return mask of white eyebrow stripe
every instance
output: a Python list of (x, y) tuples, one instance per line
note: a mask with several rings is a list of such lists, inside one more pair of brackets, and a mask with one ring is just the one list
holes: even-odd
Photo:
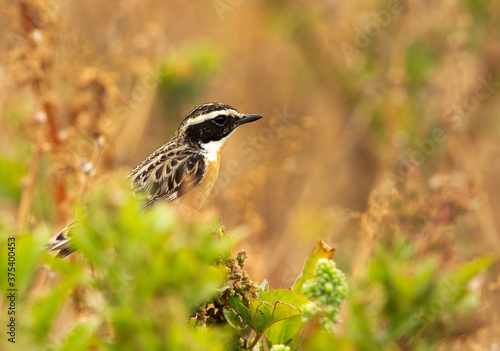
[(223, 115), (228, 116), (235, 115), (241, 117), (244, 115), (234, 110), (216, 110), (218, 111), (213, 111), (207, 114), (203, 114), (187, 121), (186, 126), (188, 126), (201, 123), (207, 120), (209, 120), (219, 115)]

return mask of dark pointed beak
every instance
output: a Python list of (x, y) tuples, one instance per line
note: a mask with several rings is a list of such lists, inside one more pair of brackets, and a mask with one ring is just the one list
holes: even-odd
[(264, 117), (263, 116), (254, 114), (246, 114), (239, 120), (238, 120), (237, 124), (240, 125), (255, 121), (260, 119)]

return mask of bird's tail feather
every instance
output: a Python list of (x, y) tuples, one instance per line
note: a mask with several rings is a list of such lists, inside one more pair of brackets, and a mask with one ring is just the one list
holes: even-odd
[(67, 256), (75, 251), (74, 247), (72, 245), (72, 240), (68, 236), (70, 229), (75, 225), (76, 221), (67, 226), (50, 238), (48, 243), (45, 248), (48, 251), (59, 251), (56, 257), (62, 258)]

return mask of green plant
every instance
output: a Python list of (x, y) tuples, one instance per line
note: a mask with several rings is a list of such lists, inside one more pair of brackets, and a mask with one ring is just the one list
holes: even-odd
[[(297, 349), (300, 340), (298, 334), (304, 323), (301, 317), (301, 308), (311, 303), (308, 299), (291, 289), (271, 290), (264, 284), (260, 287), (253, 283), (243, 269), (246, 256), (244, 251), (230, 259), (231, 247), (234, 239), (228, 238), (216, 223), (182, 221), (172, 207), (160, 205), (147, 212), (137, 212), (138, 202), (129, 192), (125, 184), (108, 183), (95, 190), (87, 206), (87, 213), (71, 232), (78, 253), (69, 259), (56, 259), (40, 250), (49, 231), (41, 228), (31, 235), (22, 235), (17, 238), (17, 254), (23, 266), (18, 270), (19, 303), (18, 334), (31, 336), (22, 340), (23, 347), (36, 350), (51, 344), (61, 350), (94, 348), (115, 349), (143, 349), (224, 350), (228, 344), (234, 349), (250, 349), (257, 345), (264, 334), (268, 346), (293, 343), (292, 349)], [(300, 291), (305, 282), (316, 279), (316, 264), (320, 258), (331, 258), (332, 252), (319, 245), (309, 259), (302, 277), (295, 285), (294, 290)], [(71, 311), (79, 311), (75, 323), (67, 324), (64, 316)], [(56, 277), (49, 284), (45, 278), (55, 273)]]
[(350, 322), (346, 324), (346, 333), (359, 350), (372, 350), (376, 348), (386, 350), (402, 348), (408, 350), (433, 350), (441, 339), (456, 332), (460, 327), (459, 319), (473, 311), (477, 304), (477, 293), (470, 288), (468, 284), (475, 277), (495, 261), (490, 258), (482, 258), (444, 270), (438, 268), (438, 260), (434, 257), (419, 259), (412, 243), (399, 236), (392, 248), (380, 244), (366, 271), (360, 277), (353, 288), (353, 293), (350, 299), (347, 312)]
[[(285, 345), (290, 350), (298, 350), (301, 340), (301, 332), (311, 320), (311, 311), (317, 307), (312, 301), (319, 300), (318, 306), (325, 307), (325, 315), (332, 318), (336, 317), (330, 313), (328, 304), (323, 304), (330, 296), (335, 295), (335, 299), (340, 303), (345, 296), (346, 286), (345, 278), (341, 283), (336, 280), (337, 276), (328, 274), (332, 272), (330, 263), (334, 251), (323, 242), (319, 242), (307, 261), (301, 276), (297, 281), (293, 288), (285, 289), (280, 288), (272, 290), (264, 282), (255, 297), (244, 300), (237, 294), (227, 297), (227, 307), (224, 311), (224, 316), (239, 338), (238, 347), (245, 349), (252, 349), (257, 346), (264, 351), (264, 346), (261, 340), (261, 336), (270, 350), (273, 346), (278, 350), (280, 345)], [(319, 291), (324, 284), (332, 284), (332, 291)], [(319, 287), (314, 292), (305, 290), (313, 286)], [(308, 294), (312, 300), (307, 299)]]
[[(50, 231), (40, 225), (33, 233), (17, 236), (18, 278), (18, 323), (19, 345), (26, 349), (41, 350), (49, 346), (62, 350), (88, 349), (125, 350), (129, 349), (214, 350), (298, 350), (302, 347), (313, 350), (350, 349), (362, 350), (383, 349), (431, 350), (445, 334), (452, 332), (455, 318), (471, 312), (477, 303), (477, 295), (468, 285), (472, 278), (492, 263), (493, 259), (479, 259), (451, 269), (437, 270), (437, 260), (431, 257), (418, 259), (413, 243), (396, 234), (390, 246), (380, 243), (366, 268), (350, 284), (350, 292), (343, 313), (340, 306), (348, 295), (347, 279), (331, 259), (335, 251), (320, 241), (307, 260), (301, 274), (290, 289), (270, 289), (266, 282), (259, 285), (252, 281), (244, 269), (247, 256), (244, 250), (231, 259), (231, 247), (239, 231), (228, 237), (219, 224), (201, 219), (190, 221), (179, 216), (174, 207), (159, 204), (149, 211), (138, 212), (138, 200), (130, 195), (126, 184), (109, 182), (93, 190), (85, 215), (72, 233), (79, 252), (69, 259), (60, 260), (40, 250)], [(8, 223), (2, 226), (2, 246), (9, 235)], [(333, 326), (339, 323), (343, 324), (337, 331)], [(76, 314), (68, 321), (67, 314)]]

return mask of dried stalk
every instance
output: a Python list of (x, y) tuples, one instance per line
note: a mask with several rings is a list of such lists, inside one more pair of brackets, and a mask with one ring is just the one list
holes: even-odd
[(20, 233), (24, 230), (27, 221), (27, 217), (29, 213), (31, 206), (33, 195), (35, 181), (37, 176), (41, 157), (43, 152), (42, 145), (42, 137), (41, 135), (42, 131), (40, 128), (37, 133), (37, 139), (34, 148), (33, 156), (30, 165), (28, 173), (23, 182), (23, 188), (17, 219), (17, 232)]

